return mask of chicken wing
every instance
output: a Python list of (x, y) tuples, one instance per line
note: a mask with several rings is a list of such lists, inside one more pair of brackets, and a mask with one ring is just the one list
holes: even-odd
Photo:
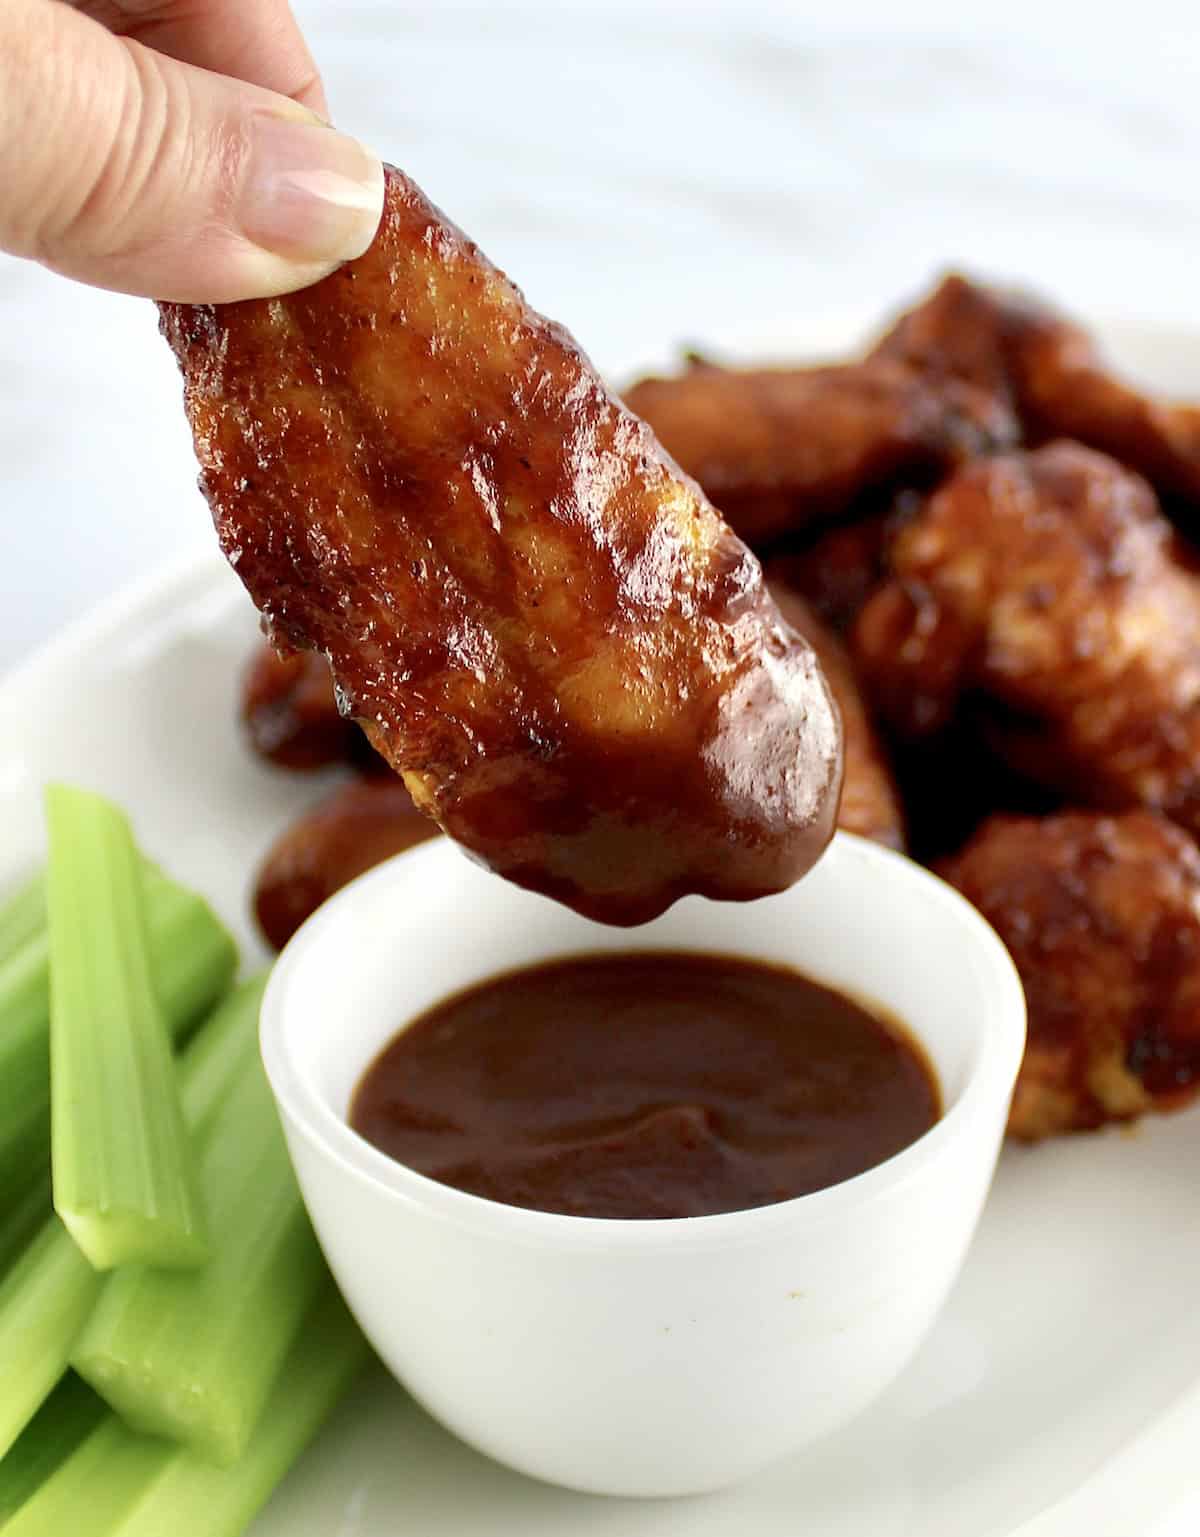
[(774, 571), (770, 565), (766, 571), (768, 586), (783, 616), (813, 647), (841, 714), (844, 768), (842, 794), (837, 820), (838, 827), (898, 849), (905, 848), (904, 815), (885, 749), (869, 716), (855, 676), (852, 661), (839, 637), (819, 620), (798, 592), (788, 583), (785, 570)]
[(874, 699), (893, 724), (910, 735), (931, 735), (963, 710), (1012, 768), (1080, 803), (1109, 808), (1151, 807), (1200, 835), (1200, 579), (1144, 481), (1106, 457), (1074, 444), (1062, 443), (970, 464), (952, 478), (896, 537), (890, 554), (895, 577), (868, 602), (854, 629), (854, 655)]
[(259, 926), (269, 943), (280, 950), (302, 923), (333, 893), (375, 865), (437, 835), (438, 827), (415, 807), (405, 785), (393, 775), (345, 782), (290, 825), (268, 852), (257, 877), (253, 904)]
[(568, 335), (530, 310), (518, 290), (399, 172), (388, 170), (382, 226), (370, 251), (314, 287), (282, 298), (220, 307), (163, 305), (163, 328), (184, 372), (186, 407), (222, 546), (281, 646), (324, 651), (347, 709), (442, 827), (494, 870), (608, 922), (648, 920), (687, 891), (740, 900), (787, 887), (816, 860), (832, 830), (841, 771), (837, 715), (811, 650), (781, 622), (756, 562), (638, 420), (614, 401)]
[(1164, 497), (1200, 500), (1200, 407), (1161, 400), (1137, 390), (1117, 377), (1084, 328), (1031, 298), (975, 284), (952, 274), (921, 304), (900, 319), (877, 346), (873, 356), (910, 365), (926, 373), (932, 381), (951, 380), (968, 383), (991, 395), (998, 409), (1015, 410), (1031, 443), (1068, 437), (1108, 453), (1145, 476)]
[(985, 451), (1016, 442), (1017, 429), (1009, 411), (990, 392), (950, 377), (933, 386), (921, 372), (887, 358), (871, 362), (803, 369), (732, 370), (701, 363), (676, 378), (647, 378), (626, 391), (625, 403), (648, 422), (666, 448), (700, 484), (740, 536), (754, 546), (843, 516), (862, 496), (899, 484), (929, 484), (950, 466)]
[(904, 519), (906, 509), (914, 510), (921, 503), (916, 494), (906, 492), (882, 509), (818, 533), (815, 537), (770, 555), (765, 566), (769, 584), (776, 576), (805, 600), (821, 620), (843, 635), (850, 629), (866, 601), (883, 582), (889, 572), (888, 555), (892, 538)]
[(1112, 816), (1084, 812), (1025, 819), (998, 817), (987, 821), (961, 853), (940, 865), (940, 873), (963, 893), (994, 926), (1012, 955), (1025, 988), (1029, 1017), (1027, 1045), (1010, 1115), (1009, 1133), (1029, 1140), (1182, 1106), (1200, 1091), (1200, 855), (1188, 837), (1156, 813), (1138, 811)]
[(368, 772), (372, 761), (382, 763), (367, 743), (359, 726), (339, 713), (327, 660), (319, 654), (305, 652), (282, 655), (265, 642), (254, 654), (243, 678), (241, 713), (251, 747), (261, 757), (290, 771), (307, 772), (338, 763), (356, 763)]

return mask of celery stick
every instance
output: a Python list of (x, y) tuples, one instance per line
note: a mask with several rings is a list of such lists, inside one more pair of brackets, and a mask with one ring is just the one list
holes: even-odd
[(55, 1208), (80, 1247), (97, 1270), (134, 1262), (184, 1267), (202, 1264), (208, 1253), (206, 1221), (194, 1154), (184, 1120), (165, 1013), (157, 995), (151, 965), (140, 864), (128, 822), (117, 808), (97, 795), (60, 785), (47, 788), (48, 866), (48, 925), (51, 957), (52, 1163)]
[[(306, 1311), (322, 1280), (324, 1265), (293, 1175), (252, 1030), (242, 1077), (200, 1132), (201, 1185), (209, 1215), (213, 1255), (203, 1267), (184, 1273), (132, 1266), (110, 1278), (71, 1355), (72, 1365), (134, 1429), (178, 1440), (224, 1466), (236, 1460), (243, 1452)], [(263, 982), (241, 989), (241, 1004), (256, 1019)]]
[[(95, 1537), (123, 1532), (125, 1522), (133, 1516), (140, 1499), (162, 1473), (166, 1460), (182, 1454), (166, 1443), (132, 1433), (114, 1416), (107, 1413), (99, 1425), (17, 1511), (3, 1528), (4, 1537), (22, 1533), (50, 1537)], [(179, 1522), (172, 1522), (156, 1537), (209, 1537), (210, 1527), (204, 1522), (188, 1533)]]
[(18, 883), (0, 903), (0, 962), (5, 961), (30, 939), (44, 931), (46, 925), (45, 884), (44, 874), (39, 870)]
[(0, 1219), (0, 1278), (19, 1253), (23, 1251), (51, 1212), (51, 1200), (49, 1170), (41, 1179), (33, 1181), (22, 1196), (11, 1204)]
[(49, 1396), (9, 1451), (0, 1461), (0, 1528), (34, 1493), (97, 1427), (107, 1412), (104, 1402), (75, 1374), (68, 1373)]
[(246, 1059), (258, 1063), (258, 1026), (259, 1012), (269, 973), (264, 972), (238, 984), (224, 998), (186, 1049), (180, 1061), (180, 1083), (184, 1112), (189, 1125), (199, 1134), (211, 1116), (220, 1110), (227, 1097), (244, 1075)]
[(228, 989), (237, 968), (238, 956), (234, 940), (203, 896), (174, 881), (149, 860), (142, 859), (144, 903), (155, 989), (167, 1014), (174, 1039), (186, 1039)]
[[(57, 1217), (50, 1214), (41, 1232), (0, 1283), (0, 1459), (15, 1440), (66, 1369), (72, 1345), (104, 1284), (104, 1277), (93, 1270)], [(197, 1131), (210, 1120), (245, 1073), (246, 1060), (256, 1044), (256, 1012), (246, 1007), (246, 997), (261, 992), (261, 982), (246, 984), (221, 1005), (186, 1050), (179, 1064), (181, 1092), (188, 1125)]]
[(22, 1192), (49, 1161), (49, 949), (46, 931), (35, 935), (0, 965), (0, 1177), (7, 1195)]
[(5, 1530), (5, 1537), (207, 1537), (240, 1537), (344, 1393), (365, 1361), (368, 1347), (329, 1281), (305, 1319), (244, 1456), (229, 1469), (220, 1469), (191, 1451), (137, 1434), (113, 1416), (99, 1427), (17, 1513)]
[(0, 1283), (0, 1457), (4, 1456), (67, 1369), (70, 1348), (100, 1293), (104, 1281), (80, 1252), (58, 1218), (52, 1215)]
[[(0, 963), (0, 1206), (7, 1208), (50, 1164), (49, 1018), (50, 1004), (48, 939), (44, 929)], [(227, 989), (238, 961), (233, 940), (203, 898), (177, 885), (147, 862), (143, 873), (155, 984), (175, 1039), (184, 1038)]]

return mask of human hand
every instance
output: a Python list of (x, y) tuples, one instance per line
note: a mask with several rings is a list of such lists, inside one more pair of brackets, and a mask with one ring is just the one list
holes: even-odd
[(0, 247), (95, 286), (164, 299), (212, 303), (278, 294), (310, 284), (367, 248), (379, 223), (384, 192), (381, 162), (361, 145), (325, 126), (323, 86), (286, 0), (4, 0), (0, 7)]

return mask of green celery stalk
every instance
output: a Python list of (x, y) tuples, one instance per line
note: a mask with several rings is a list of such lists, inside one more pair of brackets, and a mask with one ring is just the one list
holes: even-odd
[[(50, 1165), (50, 964), (48, 938), (44, 927), (0, 963), (0, 1208), (7, 1210)], [(178, 885), (147, 862), (142, 868), (155, 985), (175, 1040), (184, 1039), (227, 989), (238, 963), (234, 941), (203, 898)]]
[(259, 1012), (269, 973), (265, 972), (237, 984), (229, 991), (187, 1047), (180, 1060), (180, 1085), (184, 1112), (188, 1123), (199, 1135), (204, 1129), (209, 1119), (219, 1112), (230, 1093), (243, 1076), (246, 1059), (258, 1062), (258, 1026)]
[(246, 1060), (240, 1079), (200, 1133), (201, 1187), (209, 1215), (213, 1253), (206, 1265), (185, 1273), (129, 1266), (110, 1278), (71, 1355), (72, 1365), (134, 1430), (170, 1437), (225, 1467), (242, 1455), (283, 1362), (326, 1271), (297, 1186), (253, 1035), (265, 978), (240, 990), (238, 997), (251, 1019)]
[(192, 1451), (137, 1434), (115, 1417), (108, 1418), (24, 1505), (5, 1529), (5, 1537), (184, 1537), (240, 1537), (345, 1392), (367, 1358), (367, 1345), (329, 1280), (303, 1323), (243, 1458), (222, 1470)]
[[(104, 1277), (91, 1267), (57, 1217), (51, 1214), (35, 1239), (0, 1283), (0, 1459), (12, 1445), (66, 1369), (75, 1340), (104, 1285)], [(221, 1005), (187, 1048), (179, 1064), (181, 1097), (189, 1126), (197, 1133), (213, 1116), (244, 1073), (246, 1061), (256, 1042), (255, 1016), (245, 1007), (245, 993), (262, 984), (246, 984)]]
[(52, 1210), (49, 1171), (42, 1178), (32, 1183), (20, 1198), (11, 1205), (0, 1220), (0, 1278), (19, 1254), (23, 1251)]
[(45, 881), (43, 872), (37, 871), (14, 886), (0, 904), (0, 962), (5, 961), (30, 939), (44, 931), (46, 924)]
[(166, 1013), (174, 1040), (184, 1042), (206, 1018), (231, 985), (238, 963), (238, 950), (231, 935), (203, 896), (171, 879), (151, 861), (142, 859), (143, 894), (155, 988)]
[(50, 1085), (49, 1078), (49, 944), (44, 931), (32, 938), (0, 965), (0, 1181), (9, 1199), (21, 1194), (49, 1162)]
[(51, 1069), (53, 1194), (57, 1212), (91, 1263), (102, 1271), (133, 1262), (183, 1268), (203, 1263), (208, 1254), (207, 1226), (194, 1153), (184, 1120), (165, 1013), (157, 995), (152, 970), (139, 858), (125, 814), (101, 796), (56, 784), (45, 792), (48, 839), (48, 923), (51, 963)]
[(0, 1459), (0, 1528), (34, 1493), (97, 1427), (108, 1411), (104, 1403), (76, 1374), (68, 1373), (49, 1396), (6, 1455)]
[(57, 1217), (51, 1215), (0, 1284), (0, 1459), (5, 1455), (63, 1375), (73, 1343), (101, 1291), (102, 1277), (91, 1267)]

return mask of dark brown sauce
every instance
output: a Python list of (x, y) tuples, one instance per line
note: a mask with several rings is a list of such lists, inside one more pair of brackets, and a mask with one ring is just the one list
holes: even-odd
[(686, 953), (639, 952), (566, 958), (491, 979), (437, 1004), (397, 1035), (365, 1073), (352, 1102), (350, 1125), (381, 1151), (435, 1180), (503, 1203), (564, 1214), (612, 1218), (695, 1217), (767, 1205), (833, 1185), (878, 1164), (914, 1141), (940, 1117), (940, 1097), (931, 1067), (902, 1027), (789, 969), (728, 957)]

